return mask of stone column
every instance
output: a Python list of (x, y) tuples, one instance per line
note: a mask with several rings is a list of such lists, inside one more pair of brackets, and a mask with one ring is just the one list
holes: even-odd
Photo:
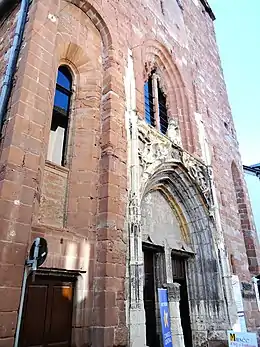
[(167, 284), (168, 294), (169, 307), (170, 315), (170, 320), (172, 337), (173, 345), (175, 347), (185, 347), (184, 340), (183, 332), (181, 323), (180, 310), (180, 284), (176, 283), (171, 283), (173, 284)]
[(212, 198), (212, 202), (211, 211), (214, 215), (215, 221), (216, 232), (213, 239), (216, 252), (220, 262), (220, 266), (219, 271), (222, 278), (222, 282), (219, 287), (219, 290), (222, 290), (228, 305), (224, 308), (227, 311), (228, 321), (226, 325), (226, 329), (230, 329), (232, 325), (238, 318), (236, 312), (235, 306), (235, 302), (232, 287), (232, 276), (230, 268), (228, 256), (226, 250), (224, 238), (224, 233), (222, 227), (220, 215), (219, 206), (215, 184), (214, 174), (212, 168), (212, 162), (211, 153), (208, 140), (206, 135), (205, 128), (202, 117), (202, 114), (195, 112), (195, 120), (196, 120), (199, 132), (199, 139), (201, 147), (202, 153), (202, 158), (205, 163), (208, 167), (208, 171), (211, 189)]
[(129, 192), (128, 199), (128, 211), (127, 215), (128, 225), (129, 249), (128, 248), (127, 274), (129, 285), (129, 291), (127, 299), (127, 317), (128, 321), (130, 345), (133, 347), (146, 347), (146, 336), (145, 313), (143, 298), (143, 263), (142, 240), (140, 225), (140, 198), (139, 194), (140, 184), (140, 179), (138, 149), (138, 128), (137, 123), (138, 117), (136, 113), (136, 93), (133, 60), (132, 51), (128, 50), (128, 62), (125, 73), (126, 114), (125, 112), (128, 152), (128, 188)]

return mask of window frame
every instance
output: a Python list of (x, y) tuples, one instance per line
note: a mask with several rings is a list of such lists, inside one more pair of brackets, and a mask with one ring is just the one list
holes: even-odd
[[(65, 64), (61, 64), (58, 68), (54, 94), (54, 99), (53, 104), (51, 124), (50, 131), (55, 120), (59, 119), (58, 123), (62, 123), (63, 121), (66, 123), (64, 127), (64, 134), (62, 148), (61, 162), (59, 164), (48, 159), (48, 160), (56, 165), (63, 166), (61, 167), (66, 167), (67, 163), (67, 159), (68, 143), (69, 136), (70, 120), (71, 106), (73, 91), (73, 75), (69, 66)], [(64, 110), (64, 113), (62, 108), (58, 108), (55, 104), (55, 97), (57, 91), (68, 97), (68, 101), (67, 106)], [(69, 88), (67, 88), (62, 85), (58, 81), (59, 72), (63, 73), (63, 74), (67, 79), (69, 83)], [(64, 72), (60, 69), (64, 69), (65, 73)]]
[[(169, 119), (167, 105), (167, 98), (163, 90), (160, 85), (160, 79), (158, 75), (154, 69), (148, 77), (144, 85), (144, 117), (146, 122), (151, 126), (155, 128), (162, 134), (166, 136), (168, 131)], [(149, 84), (152, 92), (149, 93)], [(162, 125), (167, 128), (162, 130)], [(147, 92), (146, 88), (148, 89), (148, 94), (147, 96)], [(162, 123), (166, 123), (166, 126), (162, 124)], [(163, 107), (164, 111), (161, 111)], [(146, 86), (148, 85), (148, 88)]]
[(145, 119), (147, 123), (154, 127), (156, 127), (155, 111), (154, 106), (153, 83), (151, 78), (149, 77), (144, 86), (144, 93), (145, 113)]

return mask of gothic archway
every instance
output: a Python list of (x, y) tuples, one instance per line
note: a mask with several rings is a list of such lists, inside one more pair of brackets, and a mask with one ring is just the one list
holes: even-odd
[[(131, 180), (132, 184), (129, 205), (129, 230), (130, 244), (129, 265), (130, 301), (130, 339), (134, 347), (136, 338), (132, 316), (140, 316), (140, 325), (145, 332), (145, 294), (143, 290), (144, 278), (139, 275), (144, 269), (146, 259), (142, 252), (142, 244), (148, 244), (156, 249), (156, 254), (163, 253), (168, 261), (165, 260), (166, 265), (171, 263), (169, 256), (173, 252), (178, 252), (187, 257), (186, 266), (187, 270), (186, 275), (189, 299), (189, 308), (194, 347), (198, 347), (211, 340), (225, 340), (225, 331), (229, 326), (229, 319), (222, 279), (222, 273), (216, 240), (216, 231), (214, 219), (212, 212), (213, 203), (212, 199), (211, 172), (207, 166), (184, 150), (179, 147), (150, 127), (143, 120), (138, 120), (138, 144), (133, 141), (131, 149), (133, 163)], [(177, 238), (170, 240), (173, 236), (164, 236), (163, 241), (155, 237), (156, 228), (160, 229), (160, 222), (155, 226), (152, 234), (150, 231), (151, 223), (143, 223), (144, 203), (147, 197), (155, 192), (161, 194), (167, 207), (160, 202), (153, 204), (153, 208), (158, 210), (163, 215), (165, 210), (173, 212), (173, 216), (166, 226), (169, 230), (174, 223), (172, 230), (176, 230), (178, 224), (179, 231), (174, 234)], [(169, 293), (177, 293), (176, 288), (168, 286)], [(162, 280), (158, 283), (162, 284), (166, 280)], [(164, 273), (162, 267), (160, 273)], [(214, 336), (210, 332), (214, 330)]]
[[(189, 301), (189, 308), (194, 347), (201, 346), (207, 341), (214, 340), (225, 340), (225, 331), (229, 325), (222, 282), (217, 249), (214, 238), (215, 228), (203, 195), (183, 164), (174, 162), (160, 163), (144, 185), (140, 206), (141, 212), (141, 233), (143, 242), (150, 242), (154, 247), (163, 246), (166, 258), (166, 272), (171, 263), (171, 254), (177, 252), (186, 256), (191, 255), (186, 262), (186, 277)], [(171, 282), (172, 278), (166, 275), (165, 279)], [(213, 337), (211, 330), (219, 331)], [(201, 329), (200, 323), (203, 323), (204, 329)], [(170, 211), (172, 211), (172, 217), (169, 217)], [(169, 282), (169, 292), (171, 287)], [(219, 325), (223, 326), (219, 329)]]

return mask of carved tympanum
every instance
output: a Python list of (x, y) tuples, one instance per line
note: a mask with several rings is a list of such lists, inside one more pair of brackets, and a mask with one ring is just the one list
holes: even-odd
[(198, 187), (205, 198), (209, 207), (212, 207), (212, 201), (211, 179), (212, 169), (196, 158), (181, 148), (181, 141), (178, 142), (178, 128), (175, 121), (169, 123), (170, 127), (168, 137), (164, 136), (141, 120), (139, 120), (138, 123), (139, 148), (138, 151), (141, 168), (142, 166), (143, 173), (152, 173), (154, 167), (166, 162), (173, 162), (182, 164), (192, 180)]

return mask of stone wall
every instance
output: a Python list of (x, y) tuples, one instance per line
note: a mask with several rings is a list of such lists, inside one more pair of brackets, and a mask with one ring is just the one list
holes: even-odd
[[(242, 177), (242, 166), (215, 38), (213, 23), (201, 2), (197, 0), (187, 0), (156, 2), (92, 0), (59, 1), (35, 0), (31, 4), (21, 53), (1, 144), (0, 229), (1, 268), (0, 309), (0, 345), (7, 347), (13, 344), (24, 262), (28, 249), (34, 236), (41, 235), (46, 237), (51, 251), (47, 266), (86, 271), (87, 275), (84, 285), (84, 294), (79, 301), (85, 302), (83, 311), (87, 309), (89, 320), (85, 321), (80, 314), (75, 319), (73, 341), (77, 347), (91, 343), (95, 346), (126, 346), (128, 337), (125, 304), (127, 290), (125, 284), (126, 270), (127, 236), (126, 225), (127, 189), (130, 195), (132, 188), (127, 177), (127, 141), (126, 134), (130, 129), (125, 129), (125, 113), (126, 103), (124, 83), (130, 49), (133, 57), (136, 100), (134, 110), (140, 119), (144, 117), (143, 88), (144, 82), (154, 64), (159, 68), (170, 101), (169, 112), (179, 123), (183, 148), (196, 156), (203, 158), (203, 146), (194, 113), (200, 114), (211, 156), (221, 220), (221, 230), (224, 234), (228, 253), (234, 255), (240, 280), (249, 282), (251, 276), (235, 198), (235, 192), (230, 165), (235, 162)], [(59, 194), (54, 193), (57, 188), (53, 182), (48, 183), (48, 164), (46, 158), (57, 70), (61, 63), (68, 65), (73, 73), (73, 95), (66, 175), (62, 175)], [(0, 69), (1, 79), (5, 68), (6, 55), (15, 23), (16, 9), (1, 25), (0, 58)], [(254, 309), (254, 301), (245, 299), (249, 329), (255, 329), (259, 324), (259, 316)], [(245, 188), (245, 201), (251, 221), (251, 212)], [(56, 203), (60, 213), (52, 218)], [(87, 245), (83, 257), (80, 245)], [(258, 255), (258, 244), (255, 248)]]
[[(256, 268), (251, 268), (252, 274), (250, 274), (249, 269), (248, 259), (244, 237), (251, 239), (252, 248), (256, 253), (259, 260), (259, 247), (254, 226), (251, 208), (242, 170), (242, 166), (236, 134), (229, 103), (218, 51), (213, 24), (210, 20), (205, 20), (207, 13), (194, 7), (190, 6), (190, 11), (184, 11), (185, 22), (189, 23), (187, 26), (190, 39), (189, 50), (193, 59), (194, 67), (193, 71), (194, 87), (194, 92), (196, 96), (196, 110), (201, 114), (207, 137), (211, 154), (211, 161), (214, 172), (216, 190), (221, 218), (221, 223), (226, 243), (226, 248), (229, 256), (233, 255), (236, 266), (236, 271), (241, 281), (251, 282), (251, 277), (254, 273), (259, 271), (258, 263), (254, 263)], [(250, 225), (250, 235), (244, 235), (240, 222), (241, 216), (238, 210), (235, 187), (232, 176), (232, 165), (234, 162), (237, 167), (241, 178), (240, 183), (243, 193), (243, 201), (246, 206), (248, 212), (247, 225)], [(249, 311), (254, 310), (253, 316), (255, 320), (251, 319), (247, 321), (249, 329), (256, 329), (259, 325), (259, 313), (256, 307), (256, 302), (252, 298), (244, 302), (246, 312), (251, 305)], [(197, 36), (198, 28), (200, 28), (200, 33), (199, 37)], [(188, 8), (188, 2), (184, 1)]]
[[(114, 137), (119, 128), (123, 137), (123, 76), (116, 71), (118, 57), (114, 56), (111, 38), (106, 25), (95, 10), (85, 5), (82, 10), (74, 5), (64, 2), (35, 1), (31, 5), (23, 44), (6, 124), (4, 128), (1, 157), (1, 260), (2, 268), (9, 266), (10, 271), (1, 273), (3, 298), (0, 308), (2, 322), (1, 342), (5, 346), (12, 346), (15, 329), (24, 262), (31, 243), (36, 236), (44, 236), (48, 242), (49, 254), (45, 266), (58, 269), (75, 270), (79, 272), (79, 284), (76, 291), (73, 327), (73, 344), (78, 346), (92, 344), (123, 345), (126, 338), (125, 329), (124, 297), (125, 253), (126, 246), (123, 234), (125, 207), (124, 193), (126, 189), (125, 156), (125, 142)], [(71, 108), (67, 168), (58, 167), (46, 162), (47, 150), (57, 70), (61, 63), (68, 65), (73, 75), (73, 98)], [(113, 148), (117, 151), (116, 157)]]
[(67, 197), (68, 169), (64, 168), (53, 165), (52, 163), (46, 162), (43, 178), (43, 182), (41, 198), (40, 203), (38, 220), (39, 224), (43, 224), (55, 226), (62, 228), (65, 223), (65, 216)]

